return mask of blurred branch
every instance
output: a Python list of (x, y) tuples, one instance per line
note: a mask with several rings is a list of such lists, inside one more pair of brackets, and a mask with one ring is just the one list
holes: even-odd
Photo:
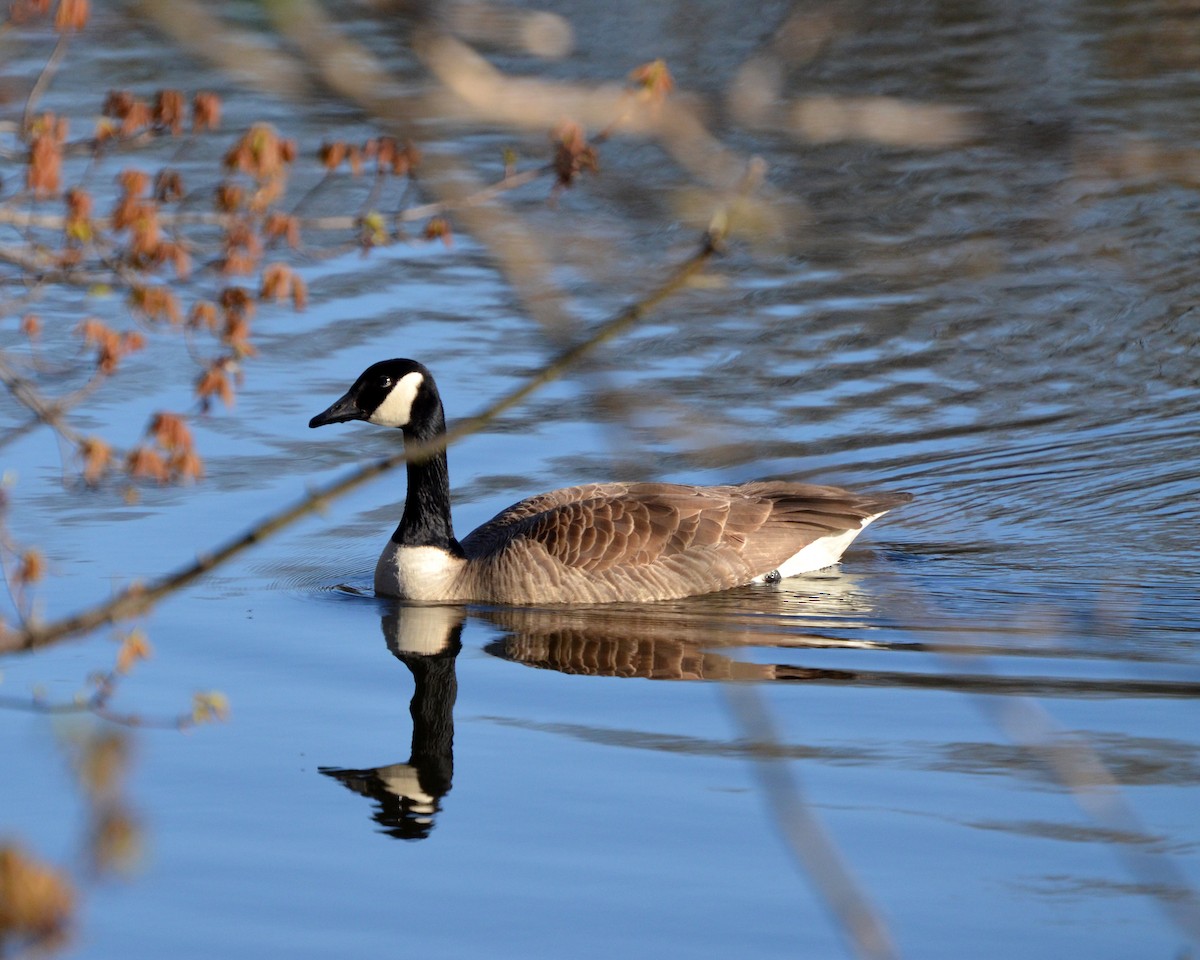
[[(1164, 681), (1084, 681), (1075, 679), (1049, 684), (1030, 678), (997, 677), (986, 670), (983, 658), (940, 653), (949, 668), (944, 674), (925, 676), (888, 675), (895, 684), (964, 691), (981, 712), (1012, 741), (1036, 757), (1059, 785), (1064, 788), (1085, 815), (1109, 836), (1144, 837), (1149, 835), (1109, 769), (1085, 738), (1062, 729), (1043, 706), (1025, 695), (1030, 688), (1057, 694), (1093, 695), (1110, 687), (1120, 695), (1196, 697), (1196, 683)], [(752, 742), (756, 773), (775, 820), (796, 859), (829, 906), (860, 957), (881, 958), (897, 956), (882, 919), (861, 892), (828, 834), (823, 830), (786, 765), (788, 757), (756, 685), (745, 683), (724, 683), (723, 688), (745, 738)], [(1193, 942), (1200, 943), (1200, 896), (1170, 856), (1145, 844), (1110, 844), (1141, 891), (1155, 901), (1174, 926)], [(841, 677), (832, 672), (804, 679), (810, 682), (852, 683), (857, 686), (878, 684), (881, 676), (849, 670)]]
[(857, 97), (811, 96), (796, 99), (784, 104), (775, 115), (764, 121), (763, 126), (773, 126), (814, 143), (848, 140), (868, 141), (894, 147), (942, 149), (965, 144), (978, 135), (978, 125), (972, 113), (961, 108), (912, 102), (893, 97)]
[(889, 96), (858, 97), (823, 94), (787, 99), (783, 96), (786, 75), (796, 64), (813, 60), (831, 43), (840, 26), (841, 12), (833, 6), (813, 7), (805, 5), (791, 14), (740, 67), (726, 92), (726, 103), (734, 120), (751, 130), (775, 130), (812, 143), (854, 140), (913, 149), (943, 149), (968, 142), (979, 134), (980, 123), (976, 113), (962, 108), (909, 101)]
[(24, 134), (30, 129), (33, 113), (38, 102), (52, 80), (67, 51), (71, 36), (70, 32), (61, 33), (51, 54), (34, 84), (27, 98), (21, 122), (21, 130)]
[(196, 693), (188, 710), (172, 715), (154, 716), (132, 711), (116, 709), (111, 705), (127, 669), (118, 668), (93, 677), (91, 682), (94, 689), (90, 692), (81, 691), (70, 699), (63, 701), (52, 701), (37, 693), (27, 698), (12, 695), (0, 696), (0, 708), (50, 716), (72, 716), (86, 713), (118, 726), (141, 729), (188, 730), (215, 720), (224, 720), (228, 714), (228, 704), (224, 695), (216, 692)]
[(187, 0), (134, 0), (130, 7), (153, 21), (155, 26), (184, 49), (202, 53), (208, 60), (234, 77), (251, 82), (258, 88), (280, 96), (293, 97), (309, 86), (303, 64), (263, 42), (257, 34), (242, 29), (214, 15), (208, 5)]
[[(941, 648), (930, 648), (946, 667), (945, 674), (954, 677), (971, 675), (972, 686), (959, 686), (978, 710), (1013, 742), (1038, 760), (1053, 780), (1067, 791), (1084, 815), (1112, 836), (1148, 836), (1119, 783), (1086, 738), (1063, 729), (1039, 702), (1028, 697), (1027, 678), (1012, 679), (994, 674), (983, 655), (966, 656)], [(1154, 900), (1176, 929), (1200, 945), (1200, 895), (1169, 855), (1145, 844), (1113, 844), (1116, 854), (1144, 894)], [(1197, 683), (1186, 681), (1081, 681), (1074, 679), (1032, 689), (1057, 694), (1114, 690), (1122, 696), (1196, 696)], [(909, 599), (908, 623), (929, 623), (933, 619), (923, 608), (921, 590), (903, 584), (892, 595)], [(960, 643), (969, 643), (970, 627), (964, 624)], [(1018, 695), (1005, 697), (982, 695), (1007, 692)], [(949, 639), (949, 631), (943, 631), (943, 644)]]
[[(604, 131), (606, 135), (625, 134), (652, 138), (683, 168), (709, 186), (727, 188), (738, 181), (748, 159), (723, 145), (705, 126), (694, 109), (675, 96), (668, 105), (618, 84), (587, 86), (563, 82), (510, 77), (494, 67), (469, 46), (445, 34), (429, 31), (419, 35), (414, 48), (423, 62), (459, 103), (458, 111), (476, 122), (499, 123), (521, 129), (548, 129), (566, 116), (590, 129)], [(763, 191), (763, 202), (784, 200), (766, 186)]]
[[(31, 412), (38, 422), (48, 425), (64, 440), (74, 446), (83, 441), (83, 436), (76, 431), (65, 422), (62, 407), (44, 398), (31, 382), (17, 373), (10, 364), (3, 350), (0, 350), (0, 382), (9, 392), (15, 400)], [(0, 436), (0, 447), (8, 440), (8, 436)], [(23, 425), (15, 429), (23, 434), (26, 429)]]
[(574, 43), (573, 31), (569, 22), (559, 15), (543, 11), (529, 11), (503, 5), (473, 0), (459, 0), (445, 6), (443, 13), (449, 29), (467, 41), (550, 59), (559, 59), (570, 53)]
[[(1119, 783), (1084, 737), (1065, 731), (1040, 703), (1023, 697), (1003, 700), (973, 697), (976, 707), (1014, 742), (1037, 757), (1060, 785), (1065, 788), (1083, 813), (1111, 836), (1148, 836), (1147, 831), (1123, 793)], [(1154, 900), (1173, 925), (1194, 943), (1200, 945), (1200, 895), (1170, 856), (1144, 844), (1109, 844), (1144, 894)]]
[(821, 826), (790, 770), (770, 714), (754, 683), (727, 683), (721, 684), (744, 737), (752, 745), (754, 766), (763, 794), (792, 853), (824, 900), (848, 938), (856, 956), (870, 960), (889, 960), (898, 956), (884, 921), (855, 880), (833, 841)]

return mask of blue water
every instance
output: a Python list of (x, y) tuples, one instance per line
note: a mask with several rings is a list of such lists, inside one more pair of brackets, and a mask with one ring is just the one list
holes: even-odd
[[(236, 559), (139, 619), (155, 652), (120, 683), (113, 709), (149, 722), (189, 712), (194, 691), (220, 690), (232, 705), (228, 721), (186, 732), (121, 727), (133, 760), (121, 792), (144, 848), (128, 878), (96, 878), (85, 865), (87, 802), (67, 762), (71, 738), (111, 727), (91, 714), (49, 718), (27, 710), (34, 694), (65, 704), (118, 649), (109, 630), (0, 662), (0, 834), (75, 876), (80, 900), (67, 957), (324, 957), (363, 953), (461, 957), (852, 956), (845, 929), (826, 907), (829, 876), (809, 870), (791, 848), (757, 764), (782, 764), (903, 957), (1182, 957), (1196, 946), (1169, 907), (1197, 908), (1200, 779), (1197, 526), (1200, 447), (1193, 200), (1176, 167), (1144, 161), (1146, 143), (1190, 157), (1189, 108), (1200, 41), (1177, 38), (1153, 70), (1124, 46), (1128, 34), (1175, 38), (1176, 22), (1149, 5), (1056, 6), (1016, 28), (1005, 9), (887, 10), (843, 22), (818, 60), (792, 63), (782, 95), (888, 93), (979, 110), (988, 122), (978, 141), (954, 150), (912, 151), (853, 142), (817, 145), (712, 121), (735, 149), (767, 157), (771, 188), (809, 211), (775, 247), (735, 242), (710, 277), (450, 453), (460, 535), (526, 493), (612, 477), (720, 482), (772, 475), (915, 493), (915, 501), (875, 524), (832, 572), (649, 609), (517, 612), (473, 607), (434, 620), (369, 597), (372, 567), (404, 497), (401, 474), (374, 480)], [(43, 429), (3, 446), (11, 537), (44, 550), (51, 570), (36, 599), (48, 619), (180, 566), (313, 488), (396, 449), (397, 435), (360, 424), (313, 432), (306, 423), (373, 360), (412, 355), (434, 369), (451, 420), (480, 411), (538, 369), (555, 350), (475, 239), (358, 252), (315, 232), (296, 261), (312, 292), (307, 312), (260, 305), (236, 405), (192, 422), (207, 478), (187, 487), (64, 486), (59, 444)], [(584, 330), (645, 293), (692, 249), (667, 200), (688, 179), (649, 144), (617, 138), (603, 148), (603, 174), (545, 205), (545, 189), (526, 188), (513, 202), (551, 251)], [(580, 80), (621, 76), (640, 59), (667, 55), (684, 87), (712, 94), (784, 15), (769, 3), (744, 11), (708, 3), (641, 11), (563, 4), (581, 43), (579, 56), (549, 67), (502, 55), (502, 67)], [(324, 137), (366, 135), (331, 94), (291, 101), (246, 90), (139, 26), (135, 49), (79, 42), (45, 104), (71, 112), (98, 87), (174, 83), (222, 90), (231, 128), (265, 115), (311, 152)], [(187, 408), (196, 371), (181, 336), (155, 335), (73, 418), (76, 427), (129, 446), (155, 410)], [(64, 356), (81, 313), (128, 326), (121, 296), (47, 286), (40, 296), (46, 354)], [(428, 136), (493, 173), (495, 131), (446, 124)], [(775, 727), (768, 762), (725, 679), (746, 680)], [(1038, 742), (1047, 732), (1071, 736), (1072, 759), (1105, 778), (1062, 782)], [(355, 209), (367, 187), (344, 178), (327, 187), (324, 213)], [(351, 28), (411, 69), (392, 34), (357, 12)], [(221, 140), (179, 160), (201, 183), (221, 155)], [(124, 37), (130, 13), (100, 10), (97, 37)], [(1124, 813), (1099, 819), (1082, 809), (1111, 794)], [(296, 173), (297, 197), (322, 176), (311, 161)], [(26, 347), (8, 324), (0, 348), (19, 358)], [(513, 134), (519, 149), (539, 157), (544, 139)], [(24, 421), (11, 403), (0, 411), (6, 429)], [(7, 60), (24, 77), (37, 56)]]

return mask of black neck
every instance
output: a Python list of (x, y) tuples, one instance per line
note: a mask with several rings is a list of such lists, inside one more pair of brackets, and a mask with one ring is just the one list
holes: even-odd
[[(402, 518), (391, 539), (395, 543), (406, 546), (433, 546), (459, 553), (461, 549), (454, 537), (452, 527), (450, 489), (446, 453), (444, 449), (421, 459), (410, 461), (407, 465), (407, 494)], [(418, 429), (404, 427), (405, 446), (415, 446), (434, 441), (445, 433), (445, 421), (439, 405), (436, 415)]]

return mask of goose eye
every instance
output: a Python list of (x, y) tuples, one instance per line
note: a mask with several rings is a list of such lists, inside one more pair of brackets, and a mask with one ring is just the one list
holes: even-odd
[(393, 378), (387, 375), (381, 375), (379, 379), (379, 386), (383, 389), (388, 389), (394, 384)]

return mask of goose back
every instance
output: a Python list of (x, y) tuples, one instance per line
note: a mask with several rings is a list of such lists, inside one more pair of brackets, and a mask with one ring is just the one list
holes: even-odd
[[(841, 538), (838, 553), (872, 518), (911, 498), (906, 494), (860, 494), (833, 487), (764, 480), (748, 484), (706, 487), (661, 483), (602, 483), (566, 488), (528, 498), (509, 507), (465, 538), (461, 545), (466, 559), (459, 574), (459, 598), (517, 603), (592, 603), (673, 599), (741, 586), (780, 568), (803, 549), (824, 538)], [(835, 555), (818, 566), (837, 561)]]

